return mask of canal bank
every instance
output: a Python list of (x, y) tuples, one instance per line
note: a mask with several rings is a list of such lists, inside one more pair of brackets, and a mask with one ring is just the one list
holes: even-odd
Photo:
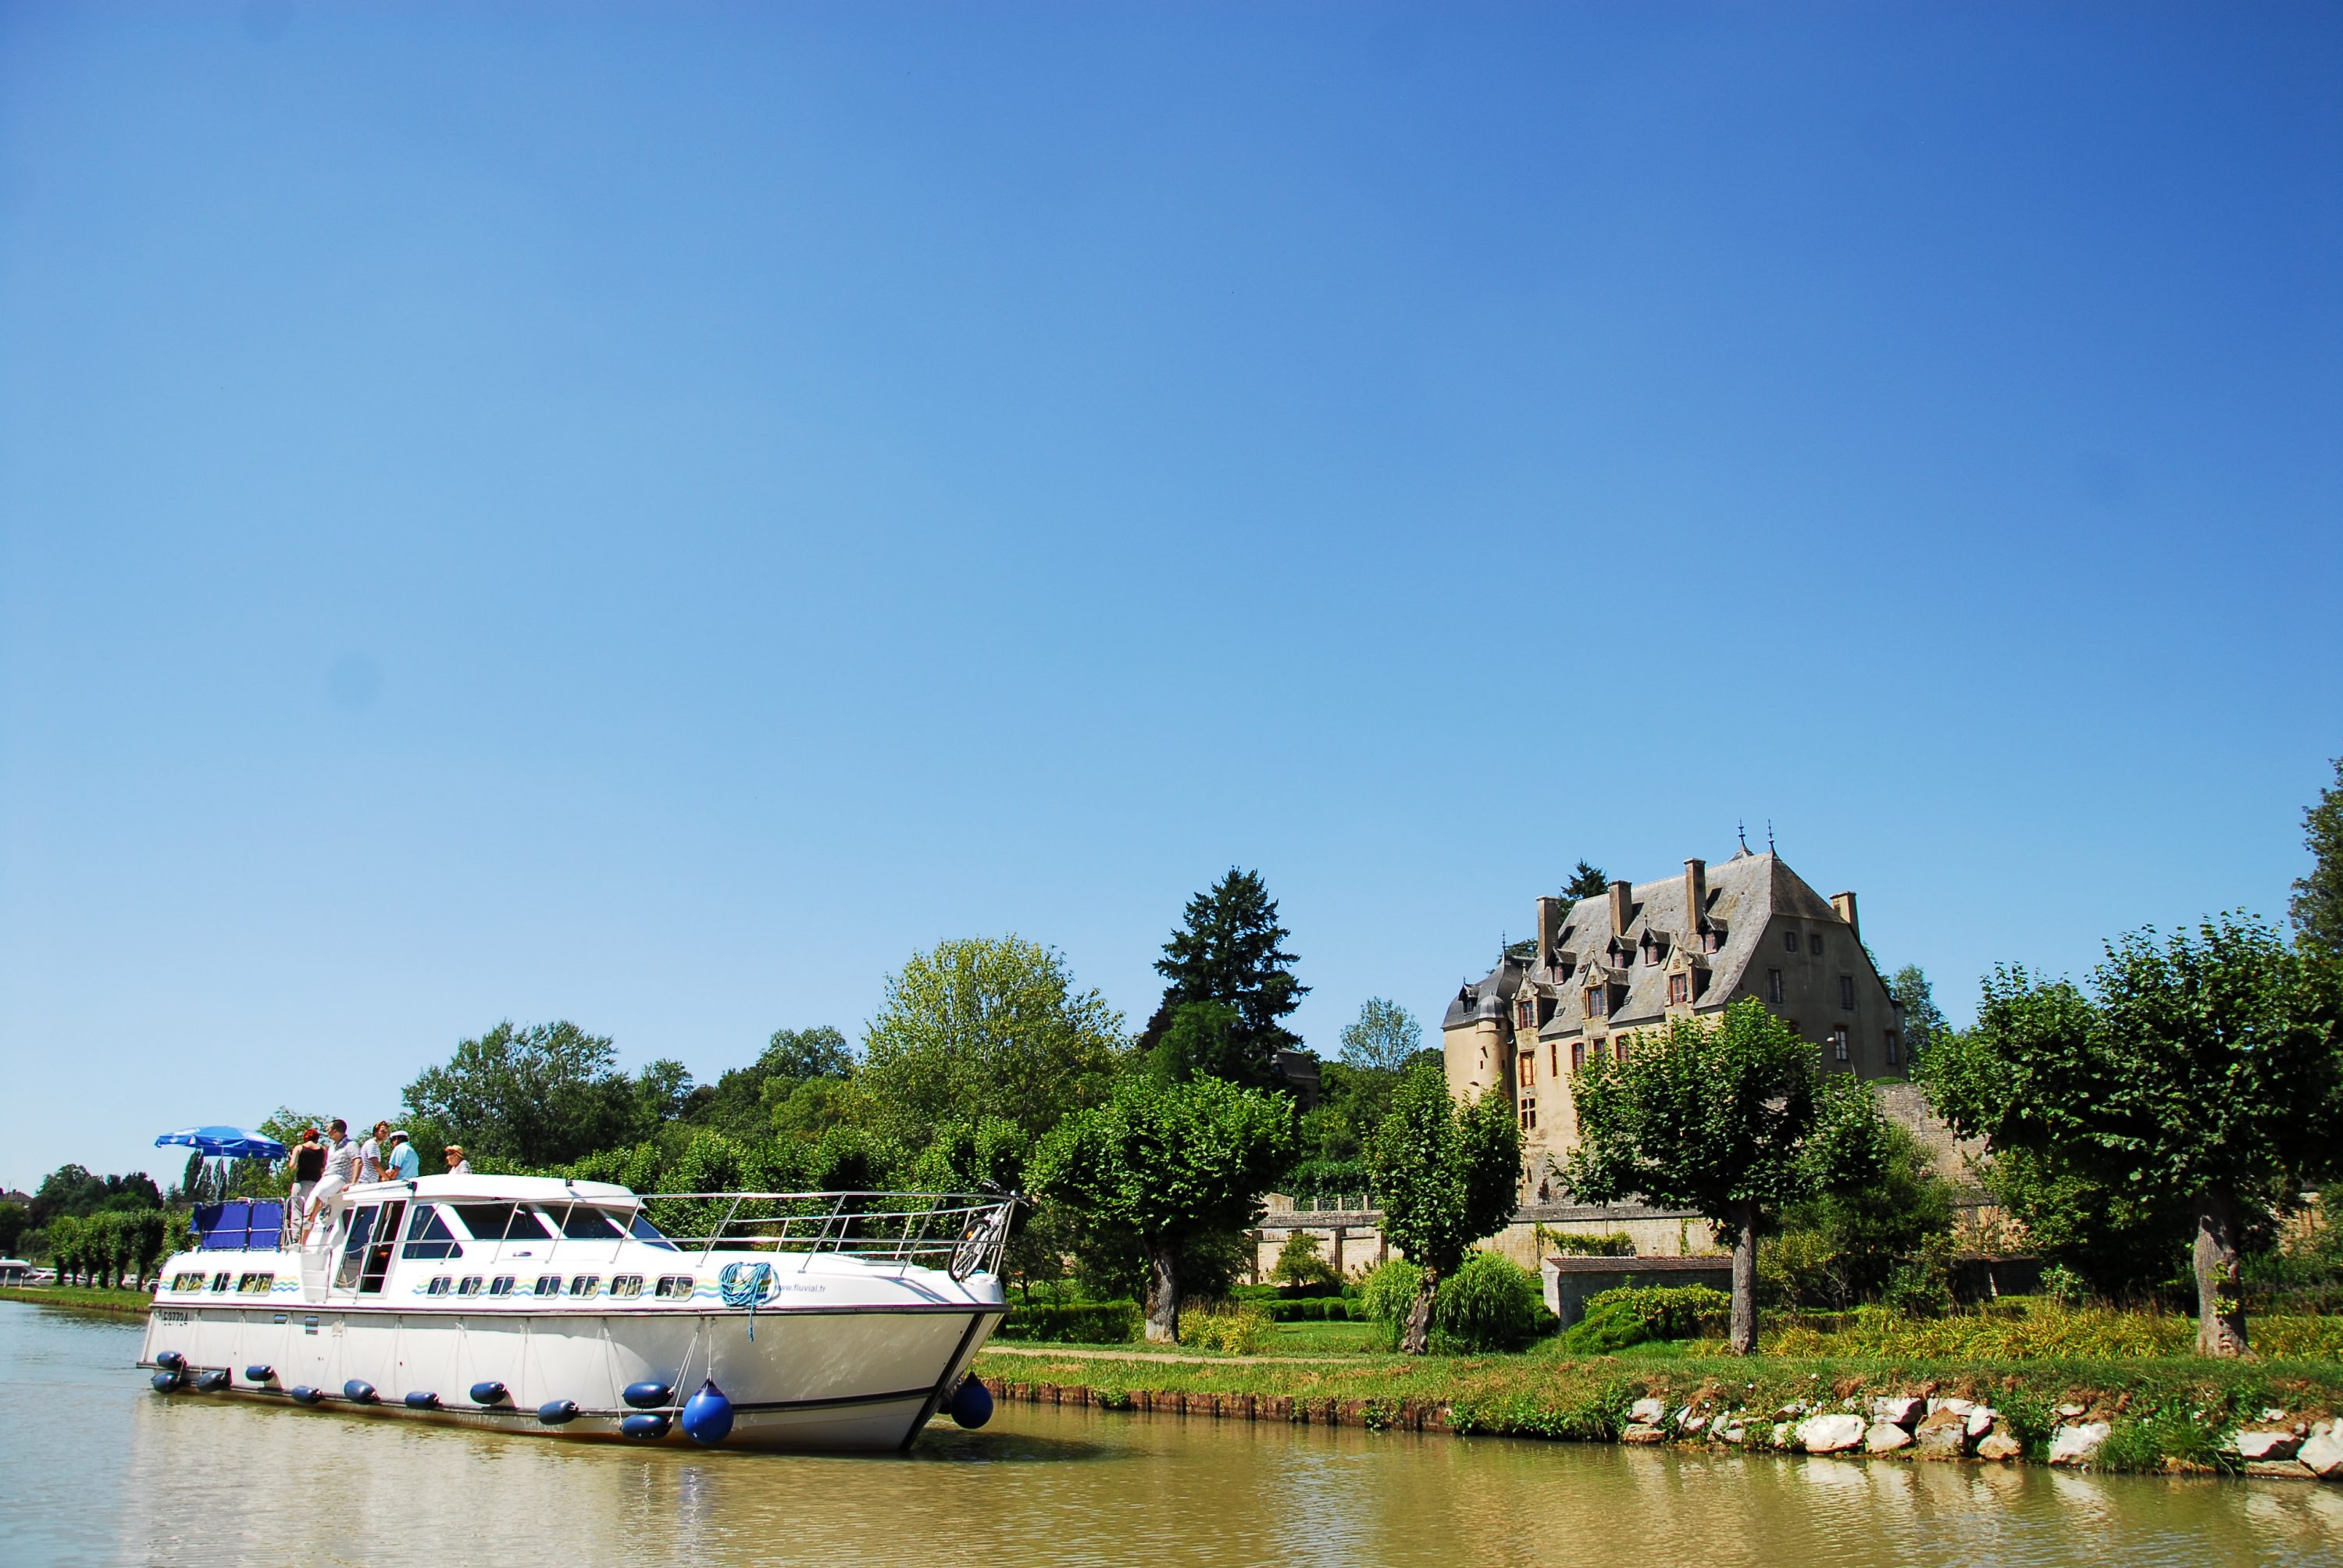
[(995, 1346), (980, 1358), (979, 1373), (999, 1402), (1170, 1413), (1226, 1421), (1531, 1438), (1570, 1442), (1840, 1456), (1884, 1461), (1936, 1460), (2044, 1464), (2106, 1472), (2243, 1476), (2343, 1485), (2343, 1366), (2331, 1362), (2225, 1363), (2197, 1361), (2062, 1361), (1993, 1364), (1691, 1356), (1657, 1352), (1574, 1360), (1549, 1354), (1450, 1358), (1172, 1356), (1097, 1348)]

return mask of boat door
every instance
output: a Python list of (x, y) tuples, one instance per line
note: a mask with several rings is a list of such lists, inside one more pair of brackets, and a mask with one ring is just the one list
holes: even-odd
[(361, 1205), (352, 1209), (332, 1285), (337, 1292), (354, 1291), (361, 1296), (380, 1294), (387, 1279), (407, 1204), (403, 1199), (378, 1204)]

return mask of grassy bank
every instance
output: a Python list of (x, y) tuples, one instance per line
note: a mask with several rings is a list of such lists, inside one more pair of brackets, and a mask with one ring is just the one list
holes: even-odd
[(2343, 1362), (2313, 1360), (2221, 1362), (2195, 1358), (1979, 1360), (1898, 1357), (1765, 1355), (1745, 1361), (1686, 1353), (1685, 1346), (1640, 1348), (1608, 1356), (1572, 1358), (1550, 1342), (1518, 1355), (1417, 1358), (1360, 1353), (1304, 1364), (1221, 1357), (1188, 1362), (1149, 1361), (1131, 1346), (1099, 1347), (1091, 1358), (1051, 1353), (1061, 1347), (1031, 1347), (1041, 1354), (985, 1354), (978, 1368), (989, 1383), (1083, 1391), (1077, 1402), (1111, 1408), (1204, 1411), (1225, 1415), (1593, 1442), (1617, 1442), (1629, 1427), (1630, 1406), (1646, 1397), (1708, 1417), (1707, 1429), (1739, 1430), (1742, 1448), (1766, 1451), (1795, 1443), (1775, 1423), (1805, 1414), (1865, 1408), (1871, 1397), (1909, 1395), (1969, 1399), (1994, 1408), (2027, 1458), (2043, 1460), (2060, 1420), (2106, 1420), (2112, 1429), (2098, 1467), (2120, 1471), (2237, 1469), (2220, 1445), (2242, 1423), (2258, 1422), (2273, 1408), (2306, 1422), (2343, 1412)]
[(118, 1313), (144, 1315), (152, 1304), (152, 1297), (146, 1292), (66, 1285), (31, 1287), (0, 1287), (0, 1300)]

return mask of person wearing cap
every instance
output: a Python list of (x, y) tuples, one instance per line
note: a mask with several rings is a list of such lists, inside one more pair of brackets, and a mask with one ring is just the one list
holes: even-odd
[(399, 1130), (389, 1132), (389, 1145), (385, 1157), (386, 1168), (384, 1179), (393, 1181), (415, 1181), (419, 1175), (419, 1157), (407, 1131)]
[(469, 1175), (471, 1171), (466, 1152), (460, 1145), (448, 1144), (443, 1152), (447, 1173), (452, 1175)]
[(291, 1161), (292, 1181), (285, 1211), (287, 1220), (280, 1239), (287, 1244), (297, 1243), (298, 1227), (307, 1214), (310, 1201), (324, 1173), (327, 1153), (318, 1128), (305, 1128), (301, 1141), (294, 1149)]

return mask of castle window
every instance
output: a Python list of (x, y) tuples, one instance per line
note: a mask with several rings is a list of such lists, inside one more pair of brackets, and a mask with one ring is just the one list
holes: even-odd
[(1671, 1004), (1683, 1004), (1690, 1001), (1690, 974), (1681, 972), (1669, 976), (1669, 1000)]
[(1585, 1014), (1592, 1019), (1607, 1016), (1607, 987), (1594, 986), (1587, 989), (1585, 992)]
[(1559, 1066), (1559, 1052), (1557, 1044), (1549, 1041), (1549, 1075), (1558, 1077), (1560, 1072)]
[(1785, 950), (1794, 954), (1799, 950), (1799, 939), (1796, 931), (1793, 930), (1785, 932)]
[(1516, 1008), (1516, 1026), (1526, 1030), (1534, 1027), (1534, 1000), (1526, 997), (1518, 1001)]
[(1897, 1031), (1890, 1030), (1885, 1034), (1885, 1054), (1886, 1062), (1892, 1066), (1897, 1064), (1900, 1059), (1900, 1036)]
[(1784, 972), (1781, 969), (1768, 969), (1767, 973), (1766, 991), (1768, 1003), (1778, 1006), (1785, 1000), (1785, 989)]
[(1830, 1039), (1835, 1060), (1844, 1062), (1850, 1060), (1850, 1049), (1849, 1031), (1843, 1025), (1832, 1029)]
[(1537, 1125), (1535, 1100), (1532, 1098), (1525, 1098), (1521, 1103), (1519, 1115), (1522, 1131), (1534, 1131)]
[(1843, 1010), (1853, 1010), (1855, 1006), (1855, 983), (1853, 975), (1843, 975), (1838, 978)]
[(1524, 1050), (1519, 1054), (1518, 1064), (1518, 1081), (1525, 1085), (1534, 1081), (1534, 1050)]
[(1618, 1062), (1624, 1063), (1627, 1060), (1629, 1050), (1629, 1037), (1625, 1035), (1615, 1037), (1614, 1043), (1615, 1058)]
[(1816, 957), (1822, 956), (1824, 950), (1824, 939), (1820, 932), (1815, 932), (1810, 936), (1810, 955)]
[(1703, 951), (1713, 954), (1721, 950), (1722, 941), (1722, 933), (1712, 927), (1703, 932)]

